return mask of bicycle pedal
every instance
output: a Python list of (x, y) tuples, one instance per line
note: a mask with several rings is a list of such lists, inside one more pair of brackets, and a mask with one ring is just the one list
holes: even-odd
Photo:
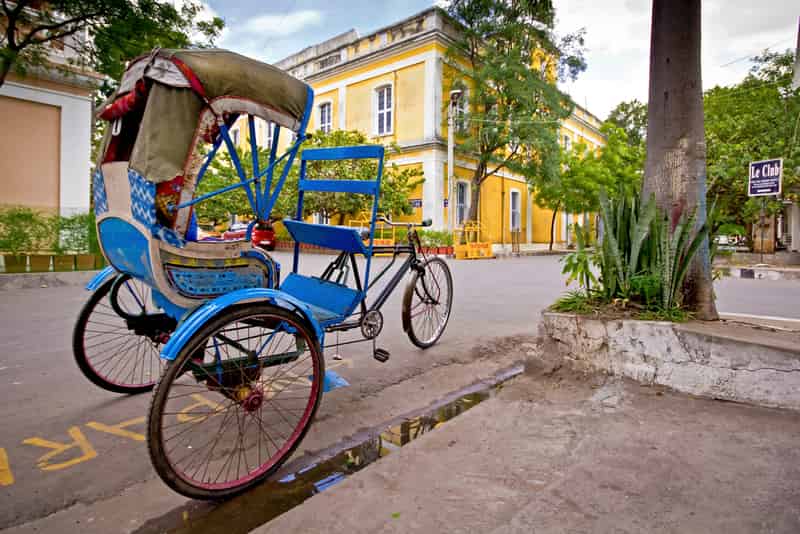
[(376, 348), (373, 353), (374, 359), (382, 363), (384, 363), (390, 359), (390, 353), (384, 349)]

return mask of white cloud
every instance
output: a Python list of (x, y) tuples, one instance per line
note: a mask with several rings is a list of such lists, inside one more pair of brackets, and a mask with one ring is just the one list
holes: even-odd
[[(609, 0), (602, 2), (591, 0), (563, 0), (557, 4), (557, 30), (564, 34), (585, 26), (588, 68), (577, 81), (563, 86), (580, 105), (588, 104), (589, 110), (603, 118), (620, 101), (636, 98), (647, 101), (648, 87), (651, 2), (647, 0)], [(735, 83), (742, 79), (749, 69), (749, 61), (739, 61), (723, 67), (723, 65), (744, 56), (754, 56), (770, 45), (774, 51), (793, 46), (800, 7), (795, 0), (703, 0), (702, 50), (703, 82), (704, 88)]]
[(250, 18), (240, 26), (236, 30), (252, 34), (269, 34), (282, 37), (290, 35), (312, 26), (319, 26), (323, 20), (322, 13), (317, 10), (300, 10), (283, 14), (266, 14), (260, 15)]

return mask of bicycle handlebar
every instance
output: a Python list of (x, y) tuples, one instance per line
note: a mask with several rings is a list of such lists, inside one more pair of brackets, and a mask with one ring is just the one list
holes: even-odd
[(432, 219), (424, 219), (421, 223), (405, 222), (394, 222), (384, 216), (380, 216), (375, 220), (382, 222), (391, 226), (396, 226), (419, 227), (428, 227), (432, 225)]

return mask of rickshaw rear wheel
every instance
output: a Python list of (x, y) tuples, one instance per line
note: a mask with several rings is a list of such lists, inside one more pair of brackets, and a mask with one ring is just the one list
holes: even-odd
[[(127, 275), (118, 275), (100, 286), (91, 296), (80, 312), (73, 331), (73, 355), (80, 370), (95, 385), (112, 392), (126, 394), (136, 394), (152, 390), (161, 374), (162, 365), (159, 354), (160, 343), (145, 335), (138, 335), (129, 328), (125, 319), (118, 314), (114, 308), (129, 307), (128, 314), (133, 312), (133, 303), (126, 301), (115, 304), (110, 301), (110, 294), (114, 283), (132, 284), (132, 293), (139, 293), (138, 301), (146, 300), (145, 292), (150, 290), (143, 283), (132, 279)], [(157, 316), (145, 301), (145, 312), (144, 316), (153, 318)], [(120, 300), (129, 299), (124, 295)]]
[(228, 498), (255, 486), (276, 472), (298, 447), (311, 425), (322, 395), (324, 372), (322, 351), (311, 326), (299, 315), (270, 304), (252, 303), (237, 306), (223, 312), (201, 327), (185, 344), (165, 371), (154, 392), (148, 416), (148, 447), (153, 466), (163, 481), (175, 491), (191, 498), (209, 500)]
[(413, 344), (418, 347), (424, 349), (430, 348), (439, 340), (445, 329), (451, 313), (453, 293), (452, 275), (446, 262), (440, 258), (431, 258), (423, 263), (419, 271), (415, 271), (405, 290), (402, 307), (402, 321), (404, 330)]

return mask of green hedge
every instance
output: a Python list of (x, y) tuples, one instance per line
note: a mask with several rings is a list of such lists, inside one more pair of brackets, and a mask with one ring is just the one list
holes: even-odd
[(48, 215), (24, 206), (14, 206), (0, 209), (0, 251), (15, 255), (43, 252), (53, 252), (57, 254), (71, 253), (75, 254), (98, 253), (99, 247), (96, 231), (94, 213), (77, 214), (70, 216)]

